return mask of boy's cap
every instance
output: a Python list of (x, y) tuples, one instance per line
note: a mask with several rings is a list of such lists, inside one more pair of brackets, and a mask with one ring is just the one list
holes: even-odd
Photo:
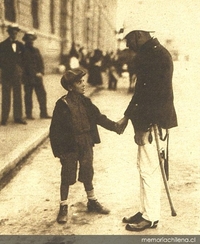
[(68, 86), (73, 84), (75, 82), (81, 79), (86, 73), (83, 69), (79, 68), (75, 68), (73, 69), (67, 70), (63, 76), (62, 75), (61, 81), (61, 85), (62, 85), (64, 89), (68, 90)]

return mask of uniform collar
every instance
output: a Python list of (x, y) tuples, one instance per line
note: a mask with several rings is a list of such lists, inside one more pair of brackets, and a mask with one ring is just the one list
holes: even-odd
[(160, 44), (157, 38), (151, 38), (151, 39), (146, 42), (146, 43), (141, 46), (140, 51), (144, 51), (152, 48), (155, 48), (160, 45)]

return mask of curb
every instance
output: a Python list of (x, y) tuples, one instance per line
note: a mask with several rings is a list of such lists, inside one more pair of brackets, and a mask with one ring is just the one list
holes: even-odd
[(4, 158), (4, 162), (8, 162), (2, 167), (0, 167), (0, 180), (2, 179), (10, 172), (26, 157), (32, 152), (43, 142), (48, 138), (48, 130), (44, 132), (36, 136), (37, 135), (34, 135), (27, 140), (21, 144), (11, 152)]

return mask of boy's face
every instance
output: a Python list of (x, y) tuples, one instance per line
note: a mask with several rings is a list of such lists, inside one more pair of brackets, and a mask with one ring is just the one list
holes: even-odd
[(72, 86), (71, 85), (71, 89), (74, 93), (75, 92), (79, 94), (84, 94), (85, 92), (85, 85), (84, 78), (82, 78), (78, 81), (74, 82)]

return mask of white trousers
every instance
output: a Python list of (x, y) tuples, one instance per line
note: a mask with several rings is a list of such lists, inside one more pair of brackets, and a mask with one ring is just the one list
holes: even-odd
[(161, 177), (161, 173), (160, 169), (159, 162), (155, 140), (153, 136), (153, 141), (151, 144), (148, 142), (148, 138), (149, 132), (147, 132), (145, 138), (145, 145), (143, 146), (138, 146), (137, 165), (139, 171), (140, 177), (140, 211), (143, 215), (141, 216), (145, 219), (153, 222), (159, 220), (160, 216), (160, 207)]

